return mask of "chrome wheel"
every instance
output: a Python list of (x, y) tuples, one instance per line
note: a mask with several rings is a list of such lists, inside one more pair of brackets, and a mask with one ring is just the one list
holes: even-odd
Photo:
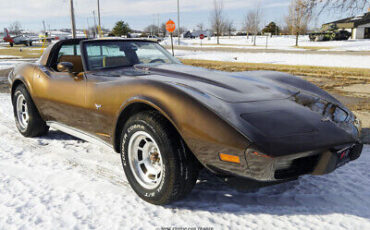
[(136, 180), (140, 185), (146, 189), (151, 190), (157, 188), (162, 180), (163, 173), (164, 167), (161, 154), (158, 145), (151, 136), (147, 133), (143, 131), (138, 131), (132, 135), (129, 141), (128, 148), (128, 157), (130, 168)]
[(17, 98), (16, 105), (17, 117), (19, 125), (21, 130), (26, 130), (28, 126), (29, 121), (29, 117), (28, 108), (27, 102), (23, 94), (20, 94)]

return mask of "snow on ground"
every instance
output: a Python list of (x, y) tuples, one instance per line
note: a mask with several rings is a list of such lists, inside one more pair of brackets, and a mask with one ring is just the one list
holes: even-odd
[(356, 55), (320, 54), (292, 53), (288, 53), (280, 52), (276, 53), (256, 52), (234, 52), (212, 51), (203, 51), (181, 50), (175, 50), (175, 56), (184, 59), (192, 59), (209, 60), (248, 63), (261, 63), (274, 64), (297, 65), (322, 66), (335, 67), (369, 68), (370, 68), (370, 55)]
[(334, 173), (323, 176), (304, 176), (300, 180), (248, 193), (238, 192), (219, 182), (208, 174), (204, 173), (190, 196), (184, 200), (164, 207), (151, 205), (139, 199), (129, 186), (122, 169), (119, 156), (108, 149), (91, 144), (53, 130), (45, 137), (30, 139), (25, 138), (17, 132), (14, 122), (9, 94), (0, 94), (0, 229), (10, 230), (15, 229), (158, 229), (162, 227), (211, 227), (218, 229), (331, 229), (370, 229), (370, 170), (370, 146), (365, 147), (364, 153), (360, 159), (339, 169)]
[[(322, 47), (326, 51), (370, 51), (370, 39), (357, 40), (337, 41), (311, 42), (308, 36), (300, 36), (299, 41), (299, 46), (304, 47)], [(230, 37), (224, 36), (226, 37), (220, 37), (220, 45), (217, 45), (217, 38), (212, 36), (210, 40), (207, 38), (203, 39), (202, 43), (208, 47), (231, 47), (235, 48), (256, 49), (266, 48), (266, 36), (257, 36), (256, 45), (257, 46), (253, 46), (252, 36), (247, 37), (245, 36), (234, 36)], [(307, 49), (293, 47), (296, 45), (295, 36), (274, 36), (272, 37), (268, 37), (268, 49), (291, 50), (296, 50), (303, 51)], [(200, 38), (192, 39), (182, 38), (184, 39), (180, 39), (181, 43), (180, 45), (187, 46), (200, 47)], [(170, 45), (170, 39), (166, 38), (161, 44), (166, 45)], [(176, 37), (173, 43), (177, 45), (177, 39)]]

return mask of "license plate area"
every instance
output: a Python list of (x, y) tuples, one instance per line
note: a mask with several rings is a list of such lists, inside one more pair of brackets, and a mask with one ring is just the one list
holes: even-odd
[(336, 152), (337, 158), (338, 156), (337, 163), (337, 168), (342, 166), (350, 161), (350, 159), (351, 147), (347, 147), (349, 148), (343, 149), (341, 150)]

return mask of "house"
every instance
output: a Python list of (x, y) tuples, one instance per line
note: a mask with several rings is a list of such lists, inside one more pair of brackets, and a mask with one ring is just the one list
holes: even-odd
[(183, 37), (186, 38), (194, 38), (198, 37), (202, 34), (206, 36), (204, 37), (209, 37), (213, 36), (213, 32), (210, 30), (196, 30), (192, 31), (188, 31), (183, 34)]
[(352, 39), (370, 39), (370, 8), (369, 11), (366, 13), (362, 15), (351, 17), (328, 23), (322, 25), (322, 30), (326, 31), (332, 28), (343, 29), (349, 31), (352, 35)]

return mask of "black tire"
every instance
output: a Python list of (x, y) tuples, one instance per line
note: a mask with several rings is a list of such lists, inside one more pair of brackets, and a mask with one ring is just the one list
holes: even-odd
[[(184, 197), (191, 192), (195, 184), (199, 174), (200, 164), (168, 121), (160, 114), (154, 111), (148, 111), (139, 113), (131, 117), (125, 124), (122, 130), (121, 137), (121, 158), (123, 167), (127, 178), (134, 191), (144, 200), (152, 204), (161, 205), (167, 204), (180, 199)], [(134, 134), (140, 132), (144, 132), (150, 135), (154, 140), (158, 146), (162, 161), (164, 166), (162, 179), (158, 183), (158, 187), (151, 189), (147, 189), (140, 184), (134, 174), (130, 166), (129, 143)]]
[[(26, 137), (34, 137), (41, 136), (47, 134), (49, 128), (41, 117), (34, 103), (23, 83), (16, 88), (13, 95), (12, 94), (13, 109), (17, 128), (22, 135)], [(27, 108), (28, 118), (28, 123), (27, 125), (23, 125), (18, 116), (19, 116), (17, 110), (17, 102), (19, 97), (23, 97), (25, 100)]]
[(12, 43), (10, 43), (10, 47), (13, 47), (15, 45)]

